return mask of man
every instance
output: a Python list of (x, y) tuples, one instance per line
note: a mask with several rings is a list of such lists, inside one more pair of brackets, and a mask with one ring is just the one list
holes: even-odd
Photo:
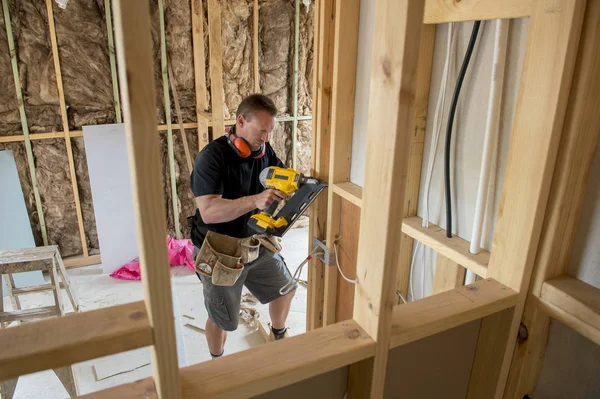
[[(256, 233), (247, 225), (251, 215), (267, 208), (274, 201), (285, 199), (285, 194), (277, 190), (265, 189), (259, 181), (260, 171), (269, 166), (284, 166), (268, 142), (269, 136), (275, 125), (276, 107), (268, 97), (257, 93), (244, 98), (236, 111), (236, 124), (227, 135), (217, 138), (205, 147), (196, 157), (191, 179), (191, 189), (196, 199), (197, 208), (191, 235), (197, 253), (208, 230), (238, 238), (246, 238)], [(217, 286), (212, 284), (211, 278), (198, 274), (203, 285), (204, 301), (209, 317), (206, 324), (206, 335), (209, 349), (213, 358), (223, 355), (227, 332), (237, 329), (242, 289), (244, 284), (261, 303), (269, 303), (272, 335), (276, 339), (284, 338), (287, 329), (285, 324), (296, 288), (283, 297), (278, 291), (293, 279), (282, 257), (261, 246), (259, 256), (256, 260), (244, 265), (244, 270), (233, 286)]]

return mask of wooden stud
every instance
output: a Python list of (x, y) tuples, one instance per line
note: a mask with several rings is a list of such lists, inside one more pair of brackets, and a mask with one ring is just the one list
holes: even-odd
[[(506, 382), (529, 284), (536, 255), (547, 202), (570, 89), (585, 6), (585, 1), (581, 0), (558, 2), (547, 0), (537, 0), (534, 5), (529, 24), (529, 32), (518, 102), (503, 186), (503, 201), (496, 227), (487, 276), (495, 279), (521, 294), (508, 334), (504, 335), (505, 325), (497, 324), (490, 328), (491, 333), (487, 342), (479, 340), (478, 351), (499, 341), (498, 336), (507, 338), (492, 355), (501, 357), (501, 363), (489, 356), (481, 357), (476, 355), (472, 375), (481, 376), (470, 380), (469, 392), (492, 392), (497, 397), (502, 396)], [(490, 370), (490, 365), (498, 366), (500, 370)]]
[(402, 221), (402, 232), (407, 235), (415, 239), (455, 262), (472, 271), (481, 277), (486, 278), (488, 271), (488, 265), (490, 257), (490, 253), (484, 250), (477, 254), (471, 254), (469, 250), (469, 242), (459, 237), (455, 236), (450, 239), (446, 237), (445, 230), (436, 225), (430, 223), (428, 228), (422, 227), (422, 218), (415, 216), (406, 218)]
[(208, 134), (208, 124), (206, 120), (200, 116), (201, 112), (205, 112), (208, 107), (207, 97), (206, 76), (206, 63), (204, 49), (205, 45), (204, 40), (204, 16), (202, 4), (202, 0), (191, 0), (192, 12), (192, 36), (194, 63), (194, 69), (196, 96), (196, 106), (198, 129), (198, 151), (202, 150), (210, 141)]
[(146, 134), (156, 127), (154, 79), (152, 65), (152, 51), (149, 3), (132, 0), (117, 0), (115, 4), (115, 21), (119, 70), (132, 187), (141, 269), (145, 300), (154, 339), (154, 344), (151, 351), (154, 380), (160, 398), (178, 399), (181, 395), (181, 387), (179, 379), (172, 297), (167, 252), (165, 244), (166, 222), (163, 191), (161, 179), (161, 166), (158, 137)]
[[(417, 86), (416, 91), (413, 121), (413, 132), (411, 136), (409, 164), (408, 168), (406, 193), (404, 203), (404, 217), (416, 216), (419, 196), (422, 162), (427, 120), (430, 87), (436, 27), (424, 24), (421, 28), (421, 41), (416, 82)], [(400, 253), (399, 257), (396, 289), (406, 298), (408, 293), (413, 247), (413, 240), (410, 236), (402, 235), (400, 242)]]
[(254, 82), (254, 91), (259, 94), (260, 91), (260, 81), (259, 58), (259, 5), (258, 0), (254, 0), (253, 11), (253, 60)]
[(175, 161), (172, 126), (171, 111), (171, 104), (169, 90), (168, 63), (166, 47), (165, 20), (163, 0), (158, 0), (160, 23), (161, 57), (161, 64), (164, 102), (165, 117), (167, 128), (167, 153), (169, 168), (171, 195), (171, 203), (173, 215), (174, 227), (175, 235), (177, 239), (181, 239), (181, 228), (180, 226), (177, 187), (177, 183), (175, 167)]
[(478, 20), (501, 19), (510, 19), (530, 16), (533, 5), (538, 0), (504, 0), (500, 2), (496, 0), (478, 0), (474, 1), (446, 0), (425, 0), (425, 8), (423, 22), (427, 24), (440, 24), (450, 22), (456, 22)]
[(17, 99), (23, 134), (29, 169), (35, 201), (42, 237), (43, 244), (48, 246), (48, 240), (44, 214), (38, 187), (35, 166), (26, 114), (25, 112), (22, 88), (20, 81), (16, 50), (10, 17), (10, 13), (8, 4), (8, 0), (2, 0), (3, 12), (10, 54), (11, 60), (11, 64)]
[[(486, 364), (486, 367), (472, 367), (470, 381), (499, 381), (504, 349), (509, 338), (510, 329), (505, 327), (510, 324), (512, 319), (514, 318), (515, 308), (513, 307), (486, 317), (481, 322), (476, 353), (475, 354), (474, 364)], [(495, 394), (495, 384), (490, 384), (470, 383), (467, 392), (467, 399), (488, 398), (493, 398)]]
[(174, 103), (176, 111), (178, 124), (179, 124), (180, 132), (186, 158), (186, 163), (188, 167), (188, 173), (191, 174), (193, 167), (192, 160), (184, 127), (183, 126), (183, 118), (181, 112), (179, 101), (179, 97), (177, 92), (175, 79), (172, 70), (171, 64), (168, 64), (168, 68), (169, 80), (173, 94)]
[(111, 71), (111, 78), (113, 89), (113, 93), (115, 113), (117, 123), (122, 123), (122, 117), (119, 90), (116, 62), (112, 21), (111, 0), (104, 0), (104, 4), (106, 20), (108, 47)]
[[(133, 303), (41, 320), (31, 323), (26, 323), (19, 326), (0, 330), (0, 340), (3, 344), (3, 349), (0, 353), (0, 381), (39, 371), (67, 366), (79, 362), (151, 345), (153, 341), (152, 330), (143, 301)], [(52, 314), (54, 315), (55, 307), (51, 305)]]
[(518, 296), (516, 292), (492, 279), (484, 279), (476, 282), (468, 286), (464, 286), (416, 301), (394, 307), (392, 319), (392, 334), (390, 342), (390, 348), (400, 346), (470, 322), (485, 317), (496, 314), (509, 308), (513, 309), (518, 300)]
[(466, 269), (460, 265), (441, 254), (437, 254), (437, 259), (435, 277), (433, 285), (433, 295), (453, 289), (463, 285), (466, 273)]
[(395, 285), (401, 233), (397, 223), (402, 219), (403, 209), (397, 204), (403, 204), (405, 195), (405, 176), (408, 168), (409, 148), (416, 88), (416, 76), (419, 53), (421, 26), (424, 5), (422, 0), (381, 0), (376, 4), (367, 139), (367, 151), (365, 165), (365, 181), (361, 214), (354, 313), (354, 318), (377, 343), (372, 371), (361, 375), (357, 384), (370, 386), (370, 398), (379, 398), (383, 396), (388, 351), (391, 333), (392, 307), (396, 302)]
[[(316, 33), (314, 37), (319, 39), (315, 44), (315, 74), (313, 91), (315, 108), (315, 117), (313, 121), (311, 175), (329, 182), (329, 166), (331, 131), (331, 100), (333, 73), (333, 47), (335, 12), (335, 0), (317, 0), (315, 12), (316, 24)], [(324, 289), (324, 265), (318, 260), (314, 258), (309, 262), (308, 273), (308, 290), (307, 331), (323, 326)], [(313, 203), (309, 209), (309, 236), (322, 241), (326, 238), (327, 196), (321, 195)], [(312, 252), (313, 248), (311, 241), (308, 246)]]
[(74, 160), (66, 106), (59, 57), (55, 25), (53, 14), (53, 0), (46, 0), (46, 4), (52, 50), (60, 108), (63, 127), (65, 135), (65, 143), (69, 165), (72, 188), (75, 204), (81, 243), (84, 258), (88, 256), (88, 251), (78, 188), (77, 177), (75, 171)]
[[(329, 184), (333, 185), (349, 181), (350, 177), (354, 110), (356, 72), (357, 66), (358, 40), (358, 30), (360, 6), (360, 0), (337, 1), (336, 6), (334, 28), (334, 48), (332, 94), (331, 140), (329, 160)], [(340, 229), (341, 207), (341, 198), (336, 194), (334, 189), (328, 189), (328, 209), (326, 242), (332, 254), (334, 250)], [(325, 271), (325, 287), (323, 324), (328, 325), (336, 322), (337, 268), (327, 267)]]
[(225, 134), (225, 126), (223, 122), (224, 115), (223, 106), (224, 99), (223, 84), (222, 55), (221, 20), (221, 0), (208, 0), (208, 18), (209, 40), (210, 64), (211, 92), (211, 108), (213, 119), (213, 128), (212, 132), (213, 140)]
[(528, 332), (528, 340), (518, 340), (514, 354), (505, 393), (506, 397), (516, 397), (533, 396), (544, 356), (548, 335), (549, 319), (548, 314), (538, 307), (542, 286), (545, 281), (558, 276), (565, 272), (568, 265), (572, 246), (578, 226), (589, 175), (600, 132), (600, 114), (596, 111), (600, 106), (600, 59), (595, 47), (600, 38), (600, 26), (596, 23), (600, 17), (600, 2), (588, 1), (572, 88), (555, 171), (538, 255), (535, 262), (533, 278), (525, 306), (522, 321)]

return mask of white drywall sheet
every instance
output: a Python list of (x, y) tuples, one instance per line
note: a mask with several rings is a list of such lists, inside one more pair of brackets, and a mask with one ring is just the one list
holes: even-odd
[(100, 249), (102, 254), (102, 267), (104, 273), (110, 273), (137, 257), (139, 253), (138, 249), (131, 189), (129, 168), (126, 144), (124, 124), (111, 124), (107, 125), (83, 126), (83, 133), (98, 235)]
[[(14, 249), (31, 248), (36, 246), (33, 235), (18, 174), (13, 152), (9, 150), (4, 150), (0, 152), (0, 251)], [(44, 280), (41, 271), (32, 271), (34, 272), (17, 273), (13, 274), (16, 287), (22, 287), (43, 284)], [(4, 296), (8, 295), (7, 289), (3, 289)]]

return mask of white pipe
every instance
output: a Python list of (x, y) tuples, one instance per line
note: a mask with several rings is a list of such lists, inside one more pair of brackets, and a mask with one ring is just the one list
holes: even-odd
[(486, 206), (492, 159), (497, 148), (496, 144), (498, 135), (499, 119), (503, 85), (506, 56), (507, 41), (508, 35), (508, 20), (495, 20), (495, 34), (492, 75), (487, 113), (483, 153), (476, 204), (473, 229), (470, 246), (470, 252), (476, 255), (480, 250), (480, 245), (485, 207)]

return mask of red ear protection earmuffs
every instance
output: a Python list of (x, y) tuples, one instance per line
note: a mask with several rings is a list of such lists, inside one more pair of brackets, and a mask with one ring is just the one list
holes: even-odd
[(249, 143), (244, 138), (235, 136), (235, 126), (233, 126), (226, 135), (228, 143), (235, 153), (242, 158), (254, 157), (254, 159), (258, 159), (264, 156), (265, 152), (265, 147), (264, 143), (257, 151), (252, 151)]

